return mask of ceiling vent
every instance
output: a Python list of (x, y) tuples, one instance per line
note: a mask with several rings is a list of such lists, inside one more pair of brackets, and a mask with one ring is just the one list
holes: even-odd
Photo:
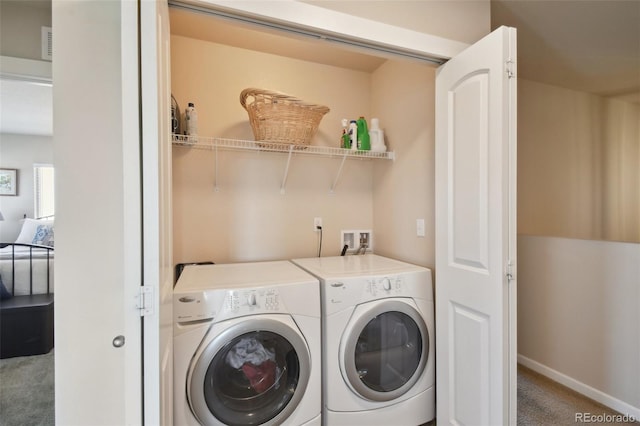
[(50, 61), (52, 60), (52, 27), (41, 27), (41, 39), (42, 59)]

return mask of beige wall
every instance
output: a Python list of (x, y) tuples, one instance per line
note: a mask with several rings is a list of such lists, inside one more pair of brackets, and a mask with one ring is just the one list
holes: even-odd
[[(188, 102), (195, 102), (199, 115), (200, 135), (245, 139), (253, 139), (246, 114), (236, 99), (243, 88), (252, 87), (280, 90), (331, 107), (331, 112), (324, 117), (314, 144), (336, 146), (341, 132), (340, 119), (360, 116), (378, 117), (386, 134), (388, 147), (397, 153), (396, 161), (347, 161), (335, 194), (327, 193), (340, 162), (336, 159), (296, 157), (292, 164), (285, 195), (278, 193), (286, 158), (278, 154), (223, 152), (218, 153), (218, 191), (214, 191), (214, 153), (174, 147), (174, 262), (206, 261), (227, 262), (274, 259), (316, 255), (318, 235), (312, 230), (313, 217), (321, 216), (324, 223), (323, 255), (337, 255), (341, 248), (339, 238), (341, 229), (373, 229), (374, 252), (430, 267), (434, 267), (434, 87), (435, 69), (416, 62), (389, 61), (371, 74), (259, 53), (173, 35), (171, 42), (172, 54), (172, 91), (183, 110)], [(490, 5), (488, 0), (478, 1), (406, 1), (400, 2), (310, 1), (306, 3), (471, 44), (490, 32)], [(416, 237), (416, 219), (425, 219), (426, 237)]]
[[(638, 314), (640, 263), (640, 132), (640, 107), (635, 104), (520, 79), (518, 89), (518, 351), (522, 363), (621, 412), (637, 415), (640, 411), (638, 364), (640, 331)], [(627, 242), (592, 241), (603, 239)]]
[[(433, 268), (435, 264), (435, 179), (434, 146), (435, 68), (410, 62), (388, 61), (373, 74), (373, 115), (381, 118), (380, 126), (384, 128), (388, 146), (397, 154), (394, 163), (375, 163), (374, 168), (374, 228), (378, 253)], [(416, 237), (416, 219), (425, 219), (425, 237)]]
[(342, 0), (309, 0), (302, 2), (329, 9), (421, 32), (471, 44), (490, 32), (490, 0), (404, 0), (382, 1)]
[(2, 0), (0, 3), (0, 55), (5, 56), (42, 60), (41, 49), (41, 26), (51, 27), (51, 1), (22, 0), (18, 1)]
[[(199, 261), (232, 262), (313, 256), (317, 255), (318, 235), (313, 229), (313, 217), (323, 217), (323, 256), (338, 255), (340, 251), (340, 232), (344, 229), (373, 229), (374, 252), (433, 267), (433, 137), (434, 69), (419, 63), (388, 61), (372, 74), (240, 49), (203, 41), (174, 36), (172, 40), (172, 91), (181, 106), (193, 100), (199, 113), (199, 134), (208, 136), (253, 139), (246, 112), (239, 104), (238, 97), (241, 90), (251, 86), (283, 91), (331, 107), (331, 112), (324, 117), (313, 144), (337, 146), (343, 117), (379, 117), (387, 138), (387, 146), (399, 156), (396, 161), (377, 160), (373, 161), (347, 160), (334, 194), (328, 193), (340, 164), (340, 158), (293, 156), (284, 196), (279, 191), (286, 161), (286, 155), (267, 153), (218, 151), (217, 191), (215, 191), (215, 153), (174, 146), (173, 165), (174, 200), (174, 251), (176, 263)], [(416, 238), (415, 222), (419, 218), (426, 220), (426, 238)]]
[[(218, 155), (218, 192), (214, 191), (215, 157), (213, 152), (174, 147), (174, 250), (176, 263), (196, 261), (234, 262), (312, 256), (317, 255), (318, 235), (313, 229), (313, 217), (323, 217), (323, 255), (337, 255), (340, 251), (340, 230), (345, 229), (373, 229), (372, 188), (372, 161), (347, 161), (334, 194), (328, 193), (340, 164), (338, 158), (293, 156), (284, 195), (280, 191), (287, 155), (269, 153), (220, 151)], [(181, 106), (194, 101), (199, 115), (199, 131), (200, 135), (253, 140), (246, 111), (239, 104), (239, 93), (247, 86), (281, 91), (295, 95), (305, 100), (330, 106), (331, 110), (323, 119), (313, 144), (338, 147), (342, 117), (370, 116), (370, 74), (174, 36), (171, 41), (172, 55), (172, 91)]]
[(556, 236), (572, 238), (640, 242), (640, 120), (640, 106), (586, 93), (519, 79), (518, 130), (518, 231), (522, 234)]

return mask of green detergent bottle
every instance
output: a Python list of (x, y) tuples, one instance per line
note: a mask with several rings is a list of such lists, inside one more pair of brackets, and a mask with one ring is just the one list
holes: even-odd
[(367, 125), (365, 118), (362, 115), (357, 121), (357, 132), (358, 150), (370, 150), (371, 148), (370, 142), (370, 138)]

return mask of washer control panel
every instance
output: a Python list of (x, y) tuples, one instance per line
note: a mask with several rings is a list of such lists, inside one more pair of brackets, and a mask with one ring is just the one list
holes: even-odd
[(208, 320), (216, 317), (219, 310), (221, 299), (219, 295), (205, 291), (203, 292), (191, 292), (178, 294), (174, 294), (173, 313), (175, 322), (187, 322)]
[(228, 312), (236, 314), (243, 313), (255, 313), (256, 311), (265, 312), (277, 312), (281, 310), (281, 303), (279, 294), (277, 289), (263, 288), (258, 289), (228, 290), (226, 294), (223, 312)]
[(281, 312), (284, 308), (278, 289), (268, 288), (259, 288), (257, 289), (246, 289), (238, 290), (193, 292), (174, 295), (174, 321), (179, 322), (188, 322), (215, 319), (219, 320), (230, 317), (248, 314)]

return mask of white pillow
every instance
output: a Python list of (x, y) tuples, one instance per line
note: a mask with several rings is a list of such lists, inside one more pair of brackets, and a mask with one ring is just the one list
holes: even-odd
[(44, 225), (53, 226), (53, 220), (38, 220), (29, 218), (25, 218), (23, 223), (21, 231), (15, 242), (15, 243), (28, 244), (33, 244), (34, 239), (39, 225)]

